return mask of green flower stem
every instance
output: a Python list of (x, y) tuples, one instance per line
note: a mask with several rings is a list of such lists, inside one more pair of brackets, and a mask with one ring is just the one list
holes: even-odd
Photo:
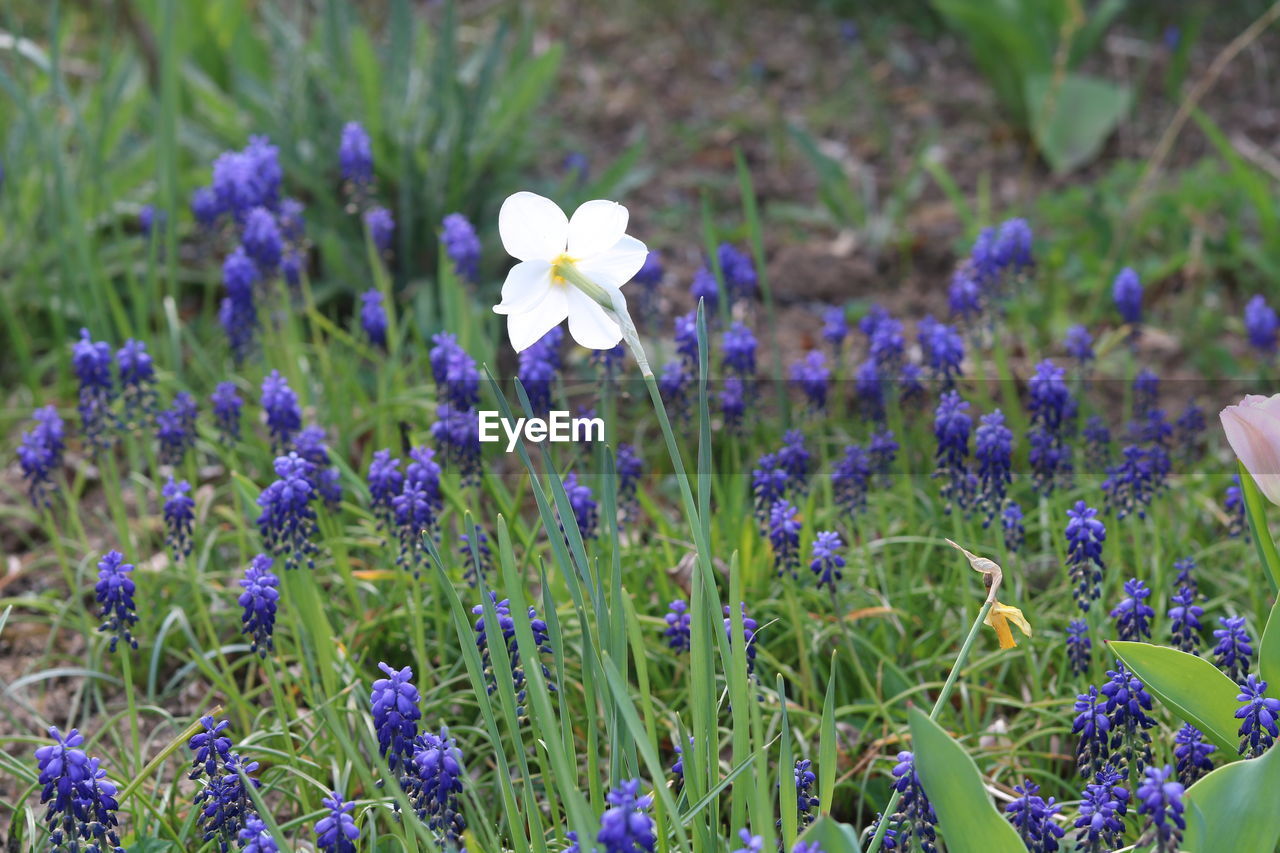
[[(948, 700), (980, 629), (994, 602), (994, 595), (989, 595), (971, 626), (969, 632), (960, 649), (954, 664), (929, 715), (929, 719), (935, 720)], [(880, 850), (890, 817), (893, 813), (901, 796), (900, 792), (895, 789), (883, 811), (875, 834), (869, 844), (866, 853), (876, 853)]]
[(122, 673), (125, 684), (126, 699), (130, 724), (130, 732), (133, 758), (134, 762), (138, 761), (141, 755), (140, 736), (131, 661), (131, 648), (128, 643), (122, 643), (121, 653)]

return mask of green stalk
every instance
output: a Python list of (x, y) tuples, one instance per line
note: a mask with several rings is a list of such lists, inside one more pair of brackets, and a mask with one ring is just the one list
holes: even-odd
[[(995, 595), (989, 595), (977, 615), (963, 643), (951, 670), (929, 715), (929, 720), (935, 720), (948, 699), (970, 652), (971, 648), (982, 625), (995, 600)], [(889, 821), (901, 796), (900, 792), (895, 790), (884, 808), (875, 834), (869, 844), (866, 853), (876, 853), (880, 850)]]

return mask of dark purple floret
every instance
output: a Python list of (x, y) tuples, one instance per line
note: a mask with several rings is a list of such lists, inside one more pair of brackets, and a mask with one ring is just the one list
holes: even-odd
[(1174, 753), (1177, 762), (1176, 767), (1177, 779), (1185, 786), (1189, 786), (1214, 769), (1214, 763), (1207, 757), (1216, 751), (1216, 746), (1205, 741), (1202, 733), (1190, 724), (1183, 724), (1176, 734), (1174, 740), (1175, 744)]
[[(194, 802), (199, 810), (197, 821), (204, 833), (203, 838), (205, 842), (216, 841), (220, 852), (227, 853), (234, 847), (239, 850), (240, 832), (258, 818), (253, 802), (243, 785), (241, 770), (246, 774), (256, 772), (259, 766), (257, 762), (246, 762), (236, 753), (230, 751), (214, 776), (210, 776), (195, 796)], [(256, 778), (251, 778), (252, 786), (256, 789), (261, 785)]]
[(372, 147), (370, 137), (361, 124), (353, 121), (346, 124), (342, 130), (338, 154), (341, 171), (344, 179), (358, 185), (369, 183), (373, 178), (373, 170)]
[(27, 484), (28, 497), (34, 507), (49, 506), (48, 492), (53, 487), (53, 476), (61, 469), (65, 450), (63, 422), (53, 404), (35, 410), (32, 417), (36, 424), (33, 429), (23, 432), (17, 453), (23, 476)]
[(675, 599), (669, 605), (669, 611), (664, 617), (667, 626), (663, 633), (668, 647), (677, 653), (686, 652), (690, 649), (691, 625), (691, 616), (688, 612), (688, 605), (683, 599)]
[(1142, 311), (1143, 289), (1136, 272), (1130, 268), (1126, 267), (1119, 272), (1113, 282), (1113, 289), (1112, 293), (1115, 306), (1123, 322), (1132, 326), (1138, 326), (1142, 320)]
[(406, 767), (408, 775), (404, 785), (417, 817), (444, 839), (440, 847), (459, 844), (467, 824), (460, 811), (459, 796), (463, 790), (462, 779), (464, 774), (461, 751), (443, 727), (438, 734), (430, 731), (423, 732), (414, 740), (411, 758)]
[(272, 555), (283, 558), (286, 570), (297, 568), (305, 561), (308, 568), (314, 568), (314, 556), (319, 549), (312, 539), (317, 531), (316, 516), (312, 503), (317, 494), (315, 485), (310, 478), (315, 467), (294, 452), (276, 458), (273, 466), (277, 479), (264, 489), (256, 502), (262, 510), (256, 522), (267, 549)]
[[(797, 826), (802, 830), (810, 825), (816, 818), (816, 810), (820, 803), (819, 798), (813, 795), (813, 788), (816, 783), (817, 778), (811, 767), (811, 761), (807, 759), (796, 759), (793, 772), (797, 803)], [(781, 819), (777, 825), (781, 828)]]
[(197, 410), (194, 398), (186, 392), (179, 392), (174, 397), (171, 408), (156, 413), (156, 438), (159, 445), (159, 459), (162, 464), (180, 466), (188, 451), (194, 447), (196, 437), (195, 430)]
[(264, 658), (273, 648), (273, 633), (279, 596), (278, 589), (279, 580), (272, 570), (273, 559), (264, 554), (258, 554), (252, 560), (239, 584), (244, 590), (238, 598), (238, 603), (242, 608), (242, 633), (251, 638), (252, 650)]
[(433, 334), (429, 359), (439, 398), (459, 409), (468, 409), (478, 404), (480, 378), (474, 359), (458, 344), (455, 335), (448, 333)]
[(835, 500), (842, 510), (854, 517), (866, 507), (868, 490), (872, 473), (872, 462), (867, 452), (860, 445), (850, 445), (845, 448), (843, 456), (832, 471), (831, 478)]
[(688, 417), (689, 411), (688, 391), (692, 378), (683, 359), (665, 363), (658, 380), (658, 385), (663, 402), (673, 411), (677, 419), (682, 420)]
[(640, 782), (636, 779), (622, 781), (606, 795), (608, 806), (601, 816), (600, 827), (596, 840), (602, 847), (599, 853), (654, 853), (657, 841), (653, 820), (649, 813), (653, 800), (653, 795), (639, 796)]
[(241, 429), (240, 425), (243, 401), (239, 395), (235, 382), (219, 382), (210, 398), (214, 419), (218, 429), (220, 441), (227, 445), (239, 441)]
[(756, 294), (758, 279), (754, 264), (750, 257), (731, 244), (721, 243), (717, 250), (718, 260), (731, 301), (748, 300)]
[(233, 358), (238, 365), (252, 352), (258, 325), (258, 318), (254, 294), (254, 287), (259, 278), (258, 270), (241, 245), (237, 247), (223, 262), (222, 275), (227, 294), (220, 307), (219, 321), (226, 335)]
[(1082, 773), (1090, 775), (1105, 766), (1110, 759), (1111, 753), (1110, 743), (1111, 721), (1105, 710), (1105, 699), (1099, 695), (1098, 687), (1090, 686), (1087, 693), (1077, 695), (1074, 705), (1075, 716), (1073, 720), (1072, 734), (1079, 736), (1077, 751), (1077, 765)]
[(1089, 634), (1089, 627), (1086, 621), (1081, 619), (1070, 621), (1067, 628), (1067, 654), (1071, 669), (1074, 674), (1081, 675), (1087, 674), (1090, 663), (1092, 643)]
[(440, 240), (445, 253), (452, 262), (455, 274), (464, 281), (474, 282), (478, 280), (480, 259), (482, 248), (477, 234), (471, 222), (461, 213), (452, 213), (444, 217), (441, 226)]
[(923, 853), (933, 853), (936, 849), (936, 834), (937, 816), (921, 783), (915, 767), (913, 753), (906, 751), (897, 753), (897, 763), (891, 772), (894, 778), (893, 787), (900, 795), (897, 812), (889, 817), (891, 821), (899, 825), (898, 841), (905, 845), (913, 838)]
[(1014, 791), (1019, 795), (1005, 807), (1005, 811), (1030, 853), (1049, 853), (1059, 850), (1058, 840), (1065, 834), (1065, 829), (1052, 819), (1062, 810), (1052, 797), (1046, 800), (1039, 796), (1040, 787), (1028, 779), (1020, 786), (1015, 786)]
[(262, 277), (269, 278), (279, 267), (283, 252), (283, 237), (274, 215), (264, 207), (255, 207), (247, 214), (242, 235), (242, 246), (248, 257), (253, 261)]
[(124, 562), (123, 554), (113, 549), (107, 553), (98, 564), (98, 578), (95, 588), (96, 599), (100, 607), (100, 630), (110, 635), (109, 651), (114, 652), (119, 641), (123, 641), (132, 648), (137, 649), (137, 640), (130, 631), (138, 620), (134, 598), (136, 588), (131, 576), (135, 566)]
[(444, 401), (437, 406), (437, 421), (431, 426), (431, 434), (445, 464), (456, 467), (463, 485), (475, 482), (479, 478), (481, 450), (477, 412), (472, 408), (462, 408)]
[(1011, 552), (1015, 553), (1020, 550), (1025, 541), (1025, 529), (1023, 521), (1023, 512), (1018, 502), (1008, 501), (1001, 513), (1001, 522), (1005, 546)]
[[(752, 678), (754, 674), (754, 667), (757, 653), (756, 644), (756, 632), (758, 628), (758, 624), (756, 620), (748, 616), (745, 602), (740, 602), (740, 610), (743, 628), (743, 641), (745, 648), (748, 678)], [(733, 642), (731, 611), (729, 605), (723, 605), (724, 616), (723, 623), (727, 637)]]
[(927, 315), (918, 324), (919, 341), (925, 362), (934, 378), (949, 388), (961, 374), (964, 355), (964, 341), (960, 332), (951, 326), (939, 322)]
[(1225, 491), (1223, 508), (1228, 519), (1228, 535), (1233, 538), (1244, 537), (1248, 542), (1249, 534), (1249, 527), (1246, 515), (1246, 508), (1238, 474), (1232, 476), (1233, 483)]
[(756, 360), (757, 342), (751, 330), (740, 322), (734, 321), (722, 335), (722, 345), (724, 364), (726, 368), (744, 377), (749, 377), (755, 375), (757, 364)]
[[(523, 717), (526, 698), (526, 677), (517, 641), (515, 623), (508, 598), (498, 601), (495, 593), (489, 591), (488, 595), (494, 607), (499, 630), (494, 635), (500, 634), (502, 646), (506, 647), (517, 705), (517, 715)], [(487, 685), (487, 693), (492, 694), (497, 688), (493, 661), (484, 614), (484, 605), (477, 605), (472, 608), (472, 614), (478, 617), (474, 625), (477, 647), (480, 651)], [(547, 623), (538, 617), (534, 606), (528, 606), (527, 617), (535, 646), (540, 654), (551, 656), (552, 652)], [(550, 691), (555, 692), (550, 669), (539, 659), (542, 674)]]
[(696, 304), (702, 302), (708, 314), (715, 314), (719, 304), (719, 286), (714, 273), (710, 268), (704, 265), (695, 272), (690, 288), (690, 292)]
[(1242, 738), (1238, 753), (1249, 758), (1257, 758), (1272, 746), (1276, 737), (1280, 736), (1280, 726), (1276, 723), (1280, 715), (1280, 699), (1270, 698), (1265, 695), (1269, 683), (1250, 673), (1247, 678), (1239, 683), (1240, 692), (1235, 699), (1244, 705), (1236, 711), (1235, 718), (1242, 720), (1238, 735)]
[(116, 393), (112, 372), (111, 346), (104, 342), (93, 342), (87, 329), (81, 328), (80, 339), (73, 344), (72, 365), (79, 383), (79, 398), (78, 409), (85, 438), (96, 450), (111, 446), (111, 440), (107, 432), (116, 422), (110, 409)]
[(827, 366), (825, 357), (821, 351), (811, 350), (804, 359), (792, 365), (790, 369), (790, 378), (792, 383), (800, 388), (812, 408), (816, 410), (825, 410), (830, 380), (830, 370)]
[(699, 361), (699, 352), (697, 328), (697, 315), (695, 311), (686, 314), (677, 316), (674, 321), (674, 342), (676, 351), (691, 372), (696, 371)]
[(1105, 853), (1121, 846), (1125, 826), (1123, 818), (1127, 810), (1128, 792), (1125, 788), (1114, 785), (1110, 774), (1101, 771), (1094, 780), (1085, 787), (1080, 806), (1080, 814), (1073, 825), (1080, 831), (1076, 833), (1077, 850), (1089, 853)]
[(382, 206), (375, 206), (370, 208), (364, 213), (363, 220), (374, 246), (378, 252), (384, 254), (390, 251), (396, 225), (393, 215), (388, 209)]
[(39, 774), (37, 782), (42, 786), (40, 803), (47, 805), (43, 820), (49, 834), (47, 851), (84, 851), (88, 853), (124, 853), (116, 831), (118, 803), (116, 799), (117, 787), (108, 779), (97, 758), (89, 757), (81, 747), (84, 739), (75, 728), (64, 737), (55, 726), (47, 730), (54, 743), (36, 748), (35, 755)]
[(1196, 604), (1197, 595), (1194, 586), (1182, 585), (1171, 598), (1168, 612), (1171, 628), (1171, 645), (1180, 650), (1192, 654), (1197, 654), (1201, 641), (1201, 633), (1202, 626), (1199, 620), (1203, 613), (1203, 608)]
[(535, 413), (544, 414), (551, 410), (554, 383), (561, 364), (561, 347), (564, 333), (562, 327), (557, 326), (548, 331), (543, 337), (518, 354), (517, 376), (524, 388), (532, 409)]
[(937, 443), (935, 457), (936, 469), (933, 475), (944, 479), (941, 491), (945, 504), (945, 511), (949, 513), (954, 505), (964, 510), (969, 506), (974, 486), (973, 477), (968, 468), (969, 442), (972, 420), (968, 412), (969, 403), (961, 398), (958, 392), (951, 390), (944, 393), (935, 411), (934, 432)]
[(880, 365), (873, 359), (869, 358), (860, 364), (854, 374), (854, 392), (862, 410), (870, 420), (880, 422), (884, 420), (886, 412), (885, 405), (885, 379), (881, 372)]
[(189, 555), (192, 548), (191, 535), (194, 522), (194, 514), (195, 500), (190, 496), (191, 486), (187, 481), (175, 481), (171, 475), (162, 490), (164, 499), (163, 512), (166, 528), (166, 541), (175, 562)]
[(379, 662), (378, 667), (387, 677), (373, 681), (370, 698), (373, 723), (378, 737), (380, 755), (384, 757), (391, 773), (398, 774), (402, 767), (406, 769), (413, 752), (413, 743), (417, 736), (417, 723), (421, 716), (418, 706), (420, 695), (412, 681), (413, 675), (412, 669), (407, 666), (397, 671), (384, 662)]
[(464, 579), (470, 588), (477, 588), (488, 577), (492, 574), (492, 561), (493, 557), (487, 534), (478, 525), (473, 523), (471, 532), (459, 535), (458, 551), (465, 564)]
[(278, 453), (291, 446), (295, 435), (302, 425), (302, 415), (296, 394), (278, 370), (274, 370), (262, 381), (260, 403), (266, 415), (266, 421), (271, 437), (273, 450)]
[(264, 821), (259, 816), (255, 815), (247, 818), (237, 837), (240, 845), (240, 853), (279, 853), (279, 849)]
[(823, 321), (822, 336), (825, 341), (832, 346), (834, 354), (838, 357), (842, 350), (844, 342), (849, 335), (850, 330), (845, 310), (842, 306), (830, 306), (823, 311)]
[(399, 547), (397, 562), (401, 567), (411, 568), (416, 578), (426, 560), (427, 553), (421, 539), (424, 533), (435, 535), (436, 513), (431, 499), (425, 487), (412, 479), (406, 478), (400, 493), (391, 498), (391, 507), (395, 522)]
[(579, 482), (576, 472), (571, 472), (563, 477), (562, 482), (581, 537), (585, 540), (593, 539), (597, 536), (598, 520), (598, 505), (589, 486)]
[(1067, 565), (1073, 585), (1073, 592), (1077, 605), (1083, 611), (1087, 613), (1091, 602), (1099, 597), (1102, 576), (1106, 566), (1102, 558), (1102, 546), (1106, 538), (1106, 527), (1097, 517), (1097, 510), (1090, 507), (1081, 499), (1068, 512), (1068, 521), (1065, 531), (1067, 542)]
[(381, 526), (386, 524), (393, 518), (392, 499), (401, 492), (404, 481), (404, 476), (399, 469), (402, 460), (392, 457), (390, 449), (383, 449), (375, 452), (370, 462), (367, 478), (370, 495), (370, 507)]
[(370, 343), (377, 347), (385, 348), (387, 344), (387, 337), (388, 321), (383, 299), (381, 292), (376, 287), (368, 290), (361, 295), (361, 305), (360, 318), (361, 326)]
[(356, 853), (355, 841), (362, 836), (351, 814), (355, 804), (345, 801), (340, 793), (334, 791), (329, 796), (322, 799), (322, 803), (329, 811), (325, 816), (316, 822), (314, 829), (316, 836), (316, 845), (320, 853)]
[(155, 400), (155, 372), (153, 362), (143, 342), (130, 339), (116, 352), (116, 362), (119, 374), (121, 394), (124, 405), (126, 421), (139, 422), (154, 410)]
[(1248, 674), (1253, 652), (1252, 641), (1245, 629), (1245, 617), (1221, 617), (1218, 622), (1222, 627), (1214, 631), (1213, 635), (1217, 642), (1214, 648), (1215, 664), (1234, 681), (1238, 683)]
[(1136, 792), (1137, 811), (1146, 818), (1142, 833), (1143, 843), (1151, 846), (1152, 853), (1177, 853), (1181, 848), (1182, 835), (1185, 830), (1184, 807), (1183, 799), (1184, 786), (1176, 781), (1173, 768), (1167, 765), (1163, 768), (1148, 767)]
[(1257, 294), (1250, 299), (1244, 310), (1244, 324), (1250, 344), (1262, 355), (1268, 358), (1274, 356), (1277, 348), (1277, 332), (1280, 327), (1280, 321), (1277, 317), (1277, 313), (1267, 302), (1263, 295)]
[(1111, 611), (1110, 616), (1115, 622), (1119, 639), (1127, 641), (1138, 641), (1151, 639), (1150, 620), (1154, 618), (1154, 610), (1145, 602), (1152, 592), (1139, 579), (1130, 579), (1124, 583), (1125, 598)]
[(642, 457), (639, 452), (633, 445), (626, 443), (619, 443), (615, 458), (615, 471), (617, 478), (617, 496), (618, 506), (623, 518), (628, 521), (634, 521), (639, 519), (640, 508), (638, 500), (638, 486), (644, 470)]
[(984, 527), (989, 525), (1004, 505), (1007, 489), (1012, 479), (1011, 473), (1013, 433), (1005, 424), (1003, 413), (998, 409), (982, 417), (975, 433), (975, 447), (974, 454), (977, 464), (979, 502), (985, 509)]
[(324, 429), (316, 425), (311, 425), (302, 430), (295, 436), (293, 450), (300, 457), (312, 466), (311, 478), (319, 495), (328, 507), (336, 507), (341, 501), (342, 494), (339, 480), (340, 474), (337, 467), (333, 466)]
[(1078, 366), (1083, 370), (1092, 362), (1095, 356), (1093, 348), (1093, 339), (1087, 328), (1082, 325), (1073, 325), (1067, 331), (1065, 339), (1065, 350), (1070, 357), (1075, 360)]
[(831, 531), (818, 531), (812, 546), (812, 558), (809, 569), (815, 574), (819, 588), (827, 588), (833, 595), (836, 591), (836, 584), (843, 578), (842, 569), (847, 565), (843, 553), (844, 544), (838, 533)]
[(1100, 687), (1100, 692), (1106, 700), (1104, 709), (1109, 718), (1111, 737), (1109, 744), (1111, 759), (1130, 779), (1151, 763), (1151, 738), (1148, 731), (1156, 722), (1146, 713), (1152, 710), (1152, 700), (1141, 681), (1120, 662), (1115, 670), (1107, 672), (1109, 680)]
[(798, 511), (790, 502), (783, 498), (774, 502), (769, 510), (768, 536), (773, 552), (775, 569), (779, 577), (789, 572), (794, 579), (799, 562), (799, 551), (801, 524)]

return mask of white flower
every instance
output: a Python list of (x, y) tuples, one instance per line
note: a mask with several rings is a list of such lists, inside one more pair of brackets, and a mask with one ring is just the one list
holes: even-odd
[(579, 344), (590, 349), (612, 349), (622, 338), (622, 330), (612, 311), (606, 311), (601, 302), (626, 308), (619, 289), (639, 271), (648, 253), (645, 244), (625, 234), (629, 216), (626, 208), (613, 201), (593, 200), (580, 205), (570, 220), (552, 200), (530, 192), (519, 192), (507, 198), (499, 214), (499, 231), (506, 251), (520, 261), (509, 272), (502, 289), (502, 300), (493, 311), (507, 315), (510, 341), (516, 352), (526, 349), (567, 317), (570, 333)]

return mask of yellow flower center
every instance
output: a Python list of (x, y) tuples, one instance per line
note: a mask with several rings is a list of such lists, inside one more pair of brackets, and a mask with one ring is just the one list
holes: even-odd
[(561, 270), (566, 267), (575, 267), (577, 260), (566, 253), (562, 253), (551, 260), (551, 271), (552, 283), (567, 286), (569, 282)]

